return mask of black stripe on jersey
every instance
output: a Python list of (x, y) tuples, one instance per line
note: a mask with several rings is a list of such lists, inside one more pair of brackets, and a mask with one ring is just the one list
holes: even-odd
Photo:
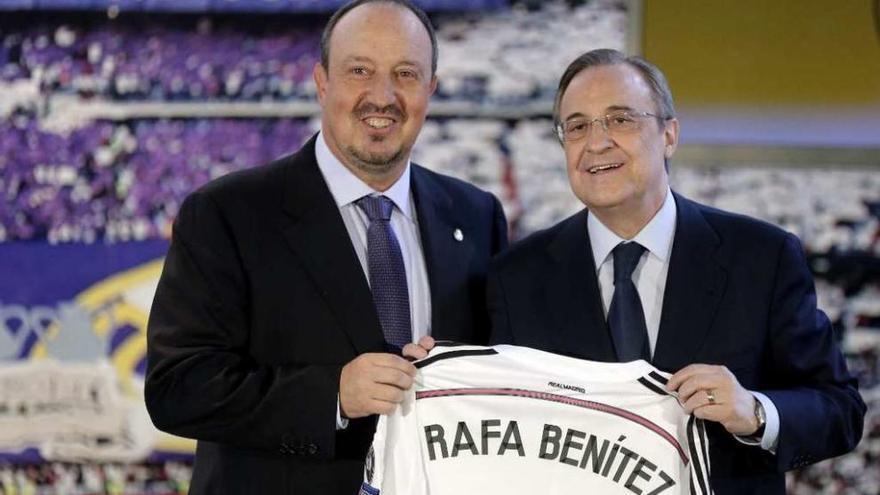
[(700, 486), (700, 493), (705, 495), (709, 493), (705, 484), (706, 482), (703, 473), (703, 467), (700, 461), (699, 453), (696, 448), (695, 443), (694, 433), (696, 429), (695, 420), (695, 416), (690, 416), (687, 425), (687, 431), (688, 443), (691, 460), (691, 469), (696, 471), (696, 475)]
[[(699, 420), (696, 422), (701, 441), (701, 450), (703, 454), (704, 464), (706, 466), (707, 474), (707, 479), (709, 479), (710, 463), (710, 459), (708, 449), (708, 436), (706, 430), (705, 424), (705, 420)], [(711, 491), (711, 485), (710, 488)]]
[(702, 457), (700, 460), (700, 464), (703, 468), (705, 474), (704, 478), (706, 483), (707, 491), (706, 495), (714, 495), (711, 484), (711, 464), (709, 456), (708, 443), (709, 442), (706, 430), (706, 421), (701, 419), (696, 419), (695, 422), (696, 428), (696, 432), (699, 436), (700, 444), (700, 452), (702, 453)]
[(487, 348), (485, 349), (473, 349), (463, 350), (444, 352), (444, 353), (429, 357), (417, 362), (413, 363), (415, 367), (420, 369), (437, 361), (459, 357), (469, 356), (490, 355), (499, 354), (495, 349)]
[(475, 344), (470, 344), (464, 343), (448, 340), (435, 340), (435, 348), (444, 347), (457, 347), (468, 346), (472, 346)]
[(667, 382), (668, 384), (668, 379), (656, 372), (652, 370), (649, 374), (650, 377), (666, 386)]
[(638, 382), (644, 386), (657, 394), (667, 396), (671, 394), (662, 388), (644, 377), (638, 378)]

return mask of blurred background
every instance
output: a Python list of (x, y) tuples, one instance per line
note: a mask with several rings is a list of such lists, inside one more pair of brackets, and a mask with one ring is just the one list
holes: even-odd
[[(155, 431), (142, 401), (146, 321), (176, 212), (186, 194), (213, 178), (293, 152), (317, 130), (319, 110), (310, 73), (319, 56), (318, 41), (322, 25), (341, 1), (293, 0), (0, 0), (0, 494), (174, 494), (187, 492), (194, 443)], [(829, 314), (869, 408), (863, 441), (854, 453), (789, 474), (790, 494), (880, 494), (880, 33), (880, 0), (782, 0), (656, 1), (616, 0), (423, 0), (438, 29), (440, 86), (415, 151), (416, 162), (467, 180), (495, 193), (504, 205), (514, 239), (549, 226), (582, 207), (569, 189), (562, 152), (554, 137), (550, 115), (556, 84), (567, 63), (584, 51), (605, 46), (643, 55), (666, 71), (677, 102), (683, 142), (671, 165), (673, 188), (690, 198), (775, 222), (801, 237), (815, 275), (820, 306)]]

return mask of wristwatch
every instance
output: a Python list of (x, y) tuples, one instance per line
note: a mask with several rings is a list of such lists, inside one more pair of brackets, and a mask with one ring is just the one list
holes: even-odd
[(760, 400), (755, 397), (754, 414), (756, 419), (758, 423), (758, 427), (756, 431), (750, 436), (755, 438), (759, 440), (763, 437), (766, 423), (766, 416), (764, 408)]

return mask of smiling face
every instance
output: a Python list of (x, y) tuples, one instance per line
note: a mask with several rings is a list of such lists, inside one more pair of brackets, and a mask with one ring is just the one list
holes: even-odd
[(432, 49), (429, 34), (416, 16), (404, 7), (378, 2), (356, 7), (340, 19), (330, 40), (328, 70), (319, 64), (314, 69), (319, 101), (323, 111), (322, 132), (330, 150), (352, 172), (380, 192), (391, 186), (403, 172), (414, 143), (425, 119), (429, 97), (436, 89), (436, 79), (431, 71)]
[[(639, 129), (632, 132), (610, 134), (603, 130), (600, 122), (594, 122), (586, 137), (576, 141), (564, 143), (568, 175), (573, 192), (606, 226), (628, 238), (635, 234), (649, 221), (662, 205), (668, 186), (668, 178), (664, 163), (675, 151), (678, 135), (678, 123), (674, 118), (661, 123), (654, 117), (639, 118)], [(564, 123), (573, 119), (594, 119), (620, 111), (659, 113), (650, 88), (638, 70), (627, 64), (593, 66), (580, 72), (571, 81), (559, 103), (560, 122)]]

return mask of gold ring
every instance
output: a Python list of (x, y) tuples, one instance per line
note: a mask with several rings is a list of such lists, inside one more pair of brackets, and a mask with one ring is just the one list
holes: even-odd
[(708, 402), (711, 406), (716, 404), (716, 398), (712, 390), (707, 390), (706, 393)]

